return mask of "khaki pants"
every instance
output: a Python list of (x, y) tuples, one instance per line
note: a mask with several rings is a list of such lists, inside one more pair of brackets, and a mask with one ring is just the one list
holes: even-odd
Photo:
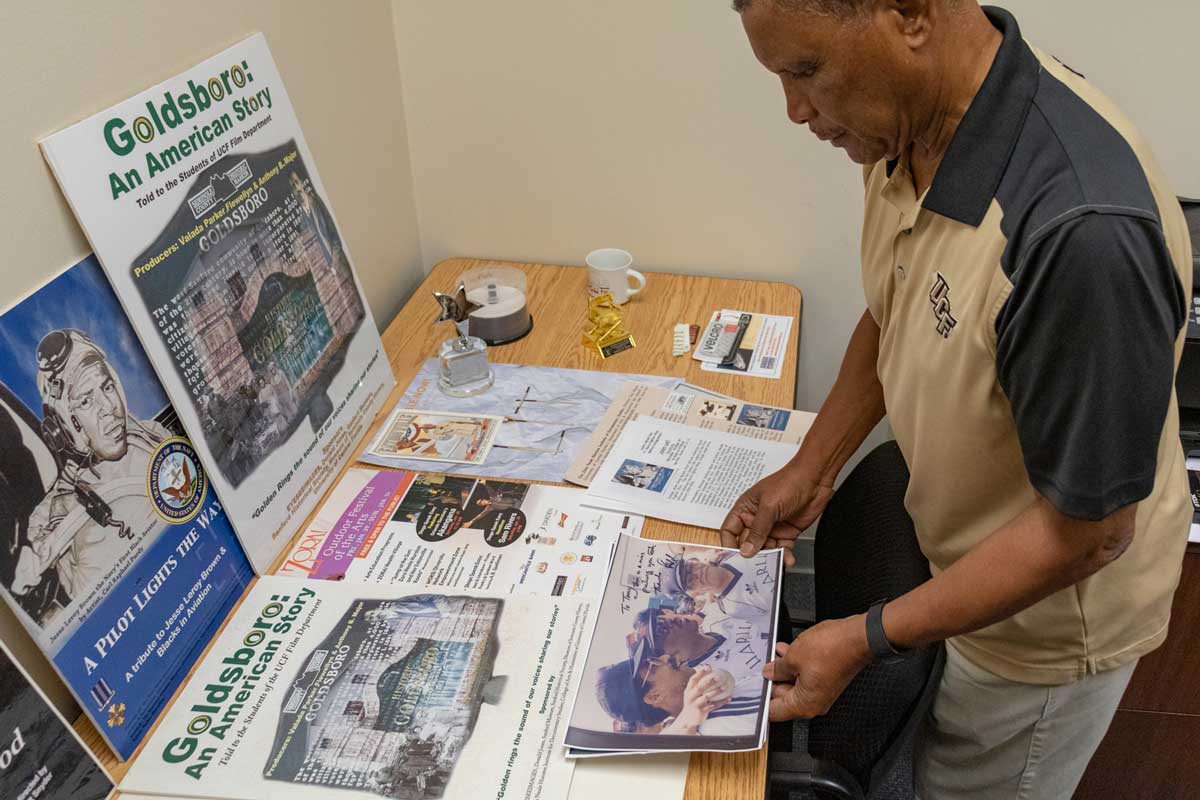
[(947, 800), (967, 797), (973, 800), (1068, 800), (1109, 726), (1137, 662), (1055, 687), (1013, 683), (974, 665), (948, 643), (946, 667), (915, 758), (914, 771), (919, 800)]

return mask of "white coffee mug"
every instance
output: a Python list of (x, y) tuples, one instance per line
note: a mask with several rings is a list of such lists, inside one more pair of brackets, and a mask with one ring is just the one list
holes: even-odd
[[(611, 293), (616, 304), (623, 304), (645, 287), (646, 279), (643, 274), (631, 268), (633, 263), (633, 256), (626, 251), (614, 248), (604, 248), (592, 251), (586, 258), (588, 269), (588, 291), (592, 298), (607, 291)], [(630, 287), (630, 277), (637, 283), (636, 287)]]

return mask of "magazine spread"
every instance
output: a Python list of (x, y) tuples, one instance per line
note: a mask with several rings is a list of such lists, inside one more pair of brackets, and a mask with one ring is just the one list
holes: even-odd
[(740, 495), (760, 479), (784, 466), (796, 452), (799, 444), (757, 440), (735, 434), (683, 425), (647, 416), (640, 416), (626, 424), (589, 486), (585, 503), (596, 507), (631, 511), (654, 517), (718, 530), (730, 508)]
[(164, 718), (121, 785), (133, 793), (242, 800), (322, 800), (341, 797), (550, 799), (567, 797), (573, 768), (560, 747), (566, 706), (578, 680), (583, 648), (594, 624), (595, 601), (581, 598), (502, 597), (458, 591), (446, 594), (422, 593), (396, 587), (271, 576), (260, 578)]
[(152, 88), (45, 139), (42, 149), (201, 457), (257, 572), (265, 571), (319, 499), (370, 424), (394, 381), (373, 321), (313, 159), (264, 37), (260, 33)]
[(770, 682), (761, 674), (773, 651), (780, 605), (782, 550), (765, 550), (745, 559), (736, 550), (620, 537), (563, 742), (570, 748), (598, 751), (736, 751), (757, 749), (765, 742)]
[(95, 259), (88, 257), (0, 315), (0, 510), (5, 538), (0, 546), (0, 594), (53, 664), (114, 752), (128, 759), (253, 574), (200, 458), (181, 432), (178, 419)]
[(466, 590), (508, 594), (583, 595), (599, 597), (607, 575), (611, 552), (619, 534), (640, 535), (642, 516), (582, 507), (583, 490), (450, 475), (352, 468), (345, 474), (276, 573), (318, 579), (413, 584), (434, 591)]
[[(704, 390), (682, 386), (679, 378), (662, 377), (496, 363), (491, 365), (496, 379), (491, 389), (474, 397), (458, 398), (445, 395), (438, 388), (439, 365), (437, 359), (426, 360), (396, 405), (393, 414), (420, 409), (427, 412), (447, 412), (502, 419), (485, 463), (465, 464), (441, 463), (435, 468), (448, 473), (501, 478), (553, 482), (561, 481), (582, 443), (592, 433), (624, 383), (633, 379), (645, 384), (696, 392)], [(431, 468), (428, 461), (372, 452), (368, 449), (357, 457), (364, 463), (396, 469), (420, 470)]]
[(648, 416), (695, 427), (733, 433), (766, 441), (800, 443), (817, 416), (813, 413), (754, 404), (730, 398), (698, 394), (692, 391), (666, 388), (635, 382), (625, 382), (596, 428), (576, 453), (575, 459), (565, 475), (565, 481), (588, 487), (627, 423), (638, 416)]
[(103, 800), (111, 794), (113, 786), (109, 777), (69, 726), (4, 645), (0, 641), (0, 796), (6, 800)]

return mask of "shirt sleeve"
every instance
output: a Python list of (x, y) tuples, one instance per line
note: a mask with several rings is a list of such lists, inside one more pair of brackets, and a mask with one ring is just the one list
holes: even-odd
[(1186, 298), (1157, 221), (1123, 214), (1087, 213), (1063, 223), (1030, 245), (1010, 277), (1013, 289), (997, 317), (997, 371), (1001, 387), (1010, 401), (1027, 472), (1034, 487), (1065, 516), (1095, 521), (1148, 496), (1153, 488), (1159, 441), (1173, 388), (1176, 338), (1186, 318)]

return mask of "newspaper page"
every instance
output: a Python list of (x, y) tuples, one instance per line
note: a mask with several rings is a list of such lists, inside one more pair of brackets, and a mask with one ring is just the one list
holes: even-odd
[(598, 751), (736, 751), (757, 749), (765, 742), (770, 683), (762, 673), (772, 654), (780, 605), (782, 550), (763, 550), (747, 560), (734, 550), (620, 537), (564, 738), (567, 748)]
[(743, 315), (749, 317), (749, 323), (735, 347), (728, 357), (727, 363), (716, 362), (701, 357), (703, 341), (699, 342), (693, 357), (704, 362), (700, 367), (705, 371), (724, 372), (731, 371), (754, 377), (779, 378), (787, 355), (787, 345), (793, 320), (791, 316), (778, 316), (724, 309), (715, 313), (709, 325), (728, 320), (736, 321)]
[(596, 428), (576, 453), (576, 457), (565, 475), (566, 481), (588, 487), (626, 424), (635, 417), (644, 415), (696, 427), (734, 433), (756, 439), (799, 444), (817, 416), (812, 413), (754, 404), (734, 399), (695, 393), (686, 384), (672, 389), (628, 381), (621, 388)]
[(619, 534), (640, 535), (642, 516), (583, 507), (583, 490), (440, 474), (352, 468), (345, 474), (276, 573), (318, 580), (346, 580), (390, 584), (408, 583), (436, 591), (487, 591), (492, 593), (598, 597), (607, 575), (611, 551)]
[(630, 511), (652, 517), (718, 530), (734, 501), (758, 480), (783, 467), (798, 450), (798, 444), (757, 440), (730, 433), (693, 427), (641, 415), (626, 425), (590, 484), (585, 503), (601, 508)]
[(199, 454), (182, 434), (176, 415), (96, 260), (88, 256), (0, 315), (0, 521), (6, 534), (0, 544), (0, 594), (64, 680), (85, 713), (120, 759), (129, 758), (253, 575)]
[(103, 800), (111, 795), (113, 784), (100, 764), (4, 645), (0, 641), (0, 797), (10, 800)]
[[(559, 482), (584, 441), (594, 430), (623, 383), (630, 380), (657, 386), (679, 387), (679, 378), (493, 363), (495, 382), (489, 390), (473, 397), (459, 398), (446, 395), (438, 389), (438, 360), (426, 360), (396, 405), (396, 409), (501, 417), (502, 421), (485, 464), (440, 464), (436, 469), (449, 473), (508, 479)], [(395, 469), (419, 470), (431, 468), (427, 462), (366, 451), (357, 457), (363, 463)]]
[(43, 153), (107, 274), (199, 454), (257, 572), (267, 570), (351, 455), (395, 382), (326, 191), (264, 37), (260, 33), (143, 92), (41, 141)]
[(573, 767), (560, 748), (567, 705), (577, 683), (585, 643), (594, 625), (596, 600), (560, 597), (500, 597), (466, 592), (416, 593), (388, 586), (268, 576), (257, 582), (146, 744), (121, 785), (133, 793), (239, 800), (322, 800), (354, 797), (551, 800), (567, 798)]

